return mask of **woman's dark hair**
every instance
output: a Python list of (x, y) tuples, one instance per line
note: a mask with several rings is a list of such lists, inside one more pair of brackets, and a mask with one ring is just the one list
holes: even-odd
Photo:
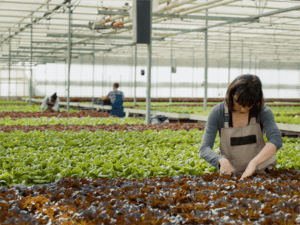
[(119, 88), (119, 83), (114, 83), (114, 85), (113, 85), (115, 88)]
[(55, 100), (57, 99), (57, 94), (55, 93), (50, 97)]
[(229, 86), (227, 90), (225, 101), (227, 106), (231, 112), (235, 112), (237, 111), (232, 108), (234, 107), (233, 98), (234, 95), (238, 96), (237, 101), (237, 103), (243, 106), (243, 107), (247, 106), (251, 107), (253, 104), (253, 106), (250, 110), (250, 115), (254, 115), (257, 116), (262, 109), (265, 101), (264, 101), (261, 82), (258, 76), (254, 75), (247, 74), (245, 75), (241, 75), (236, 78)]

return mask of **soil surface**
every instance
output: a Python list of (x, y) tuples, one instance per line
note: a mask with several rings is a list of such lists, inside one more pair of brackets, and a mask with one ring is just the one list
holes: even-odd
[(200, 130), (204, 130), (206, 128), (202, 124), (196, 123), (186, 123), (182, 124), (178, 123), (172, 123), (170, 124), (166, 124), (156, 125), (150, 124), (146, 125), (142, 124), (132, 125), (127, 124), (123, 125), (113, 124), (115, 125), (107, 125), (103, 124), (94, 126), (92, 125), (50, 125), (30, 126), (26, 125), (26, 126), (21, 125), (7, 126), (0, 126), (0, 131), (9, 133), (9, 132), (17, 130), (21, 130), (27, 133), (27, 132), (36, 130), (40, 131), (53, 130), (60, 131), (64, 131), (71, 130), (76, 132), (84, 129), (88, 131), (92, 131), (93, 132), (99, 130), (112, 131), (110, 132), (117, 131), (142, 131), (150, 129), (153, 130), (157, 130), (170, 129), (174, 131), (181, 130), (188, 130), (196, 128)]
[(0, 187), (0, 220), (2, 224), (17, 225), (30, 224), (34, 225), (41, 224), (79, 224), (83, 225), (92, 224), (162, 224), (166, 225), (183, 224), (259, 224), (263, 225), (270, 224), (300, 224), (300, 186), (299, 182), (300, 171), (282, 169), (280, 170), (272, 170), (266, 175), (254, 174), (243, 181), (239, 181), (242, 174), (222, 175), (218, 173), (205, 174), (201, 176), (184, 175), (165, 177), (154, 177), (143, 179), (136, 179), (116, 178), (112, 179), (104, 178), (91, 179), (66, 177), (49, 184), (22, 188), (18, 186), (14, 187)]
[[(172, 98), (172, 102), (203, 102), (204, 100), (204, 98)], [(300, 99), (294, 98), (296, 99), (277, 99), (273, 98), (275, 99), (265, 99), (266, 102), (299, 102), (300, 104)], [(92, 98), (78, 97), (71, 97), (70, 100), (72, 102), (92, 102)], [(169, 98), (151, 98), (151, 102), (169, 102)], [(207, 102), (220, 102), (224, 100), (224, 98), (209, 98), (208, 97)], [(134, 102), (134, 99), (132, 98), (124, 98), (123, 102)], [(137, 102), (146, 102), (146, 98), (136, 98)], [(60, 101), (63, 102), (67, 101), (67, 99), (63, 97), (60, 97)], [(44, 96), (36, 96), (32, 98), (44, 98)], [(97, 99), (101, 97), (96, 97), (93, 99)]]

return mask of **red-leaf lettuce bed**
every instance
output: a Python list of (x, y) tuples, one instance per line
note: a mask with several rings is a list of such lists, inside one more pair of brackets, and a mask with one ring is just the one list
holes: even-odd
[[(65, 111), (63, 112), (46, 112), (48, 111), (42, 112), (0, 112), (0, 118), (4, 118), (8, 116), (12, 118), (31, 118), (50, 117), (66, 118), (75, 117), (85, 117), (89, 116), (94, 117), (112, 117), (112, 116), (111, 114), (106, 112), (92, 111), (86, 110), (82, 110), (82, 111), (70, 113)], [(113, 117), (117, 117), (115, 116), (113, 116)]]
[(271, 170), (269, 174), (263, 175), (256, 174), (240, 182), (241, 173), (220, 176), (219, 173), (206, 174), (201, 176), (184, 175), (167, 177), (154, 177), (141, 180), (135, 179), (129, 180), (125, 178), (107, 179), (108, 178), (92, 179), (65, 177), (42, 187), (36, 186), (22, 188), (18, 187), (0, 187), (0, 218), (1, 224), (83, 224), (162, 224), (166, 225), (179, 224), (300, 224), (300, 215), (299, 185), (300, 171), (283, 169), (279, 170)]
[(29, 126), (18, 125), (10, 126), (4, 126), (0, 125), (0, 131), (9, 133), (9, 132), (17, 130), (21, 130), (27, 133), (27, 132), (35, 130), (42, 131), (50, 130), (63, 131), (71, 130), (76, 132), (84, 129), (93, 132), (98, 130), (113, 131), (142, 131), (150, 129), (153, 130), (157, 130), (170, 129), (173, 131), (181, 130), (185, 130), (189, 131), (190, 129), (194, 129), (196, 128), (203, 131), (205, 127), (201, 124), (197, 123), (173, 123), (171, 124), (164, 124), (156, 125), (150, 124), (146, 125), (142, 124), (130, 125), (131, 124), (119, 125), (118, 124), (108, 125), (102, 124), (94, 126), (92, 125), (60, 125), (62, 124), (55, 125), (51, 125)]

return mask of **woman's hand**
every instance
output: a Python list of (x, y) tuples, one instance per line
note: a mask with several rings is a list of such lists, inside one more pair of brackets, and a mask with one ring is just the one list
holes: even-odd
[(244, 180), (243, 179), (250, 176), (255, 172), (257, 164), (256, 166), (256, 163), (254, 161), (250, 161), (250, 162), (247, 167), (245, 171), (242, 175), (240, 179), (240, 180)]
[(230, 163), (228, 159), (224, 158), (220, 159), (222, 160), (219, 160), (220, 167), (220, 171), (222, 174), (225, 170), (227, 172), (225, 173), (229, 175), (233, 172), (233, 168), (232, 168)]

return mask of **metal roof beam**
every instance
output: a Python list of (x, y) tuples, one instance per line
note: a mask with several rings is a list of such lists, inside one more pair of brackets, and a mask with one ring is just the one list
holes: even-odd
[[(283, 9), (273, 11), (248, 17), (246, 18), (258, 19), (262, 17), (270, 16), (276, 14), (287, 12), (295, 10), (299, 10), (300, 8), (300, 6), (293, 6), (295, 7), (291, 7)], [(193, 32), (204, 32), (208, 29), (221, 26), (227, 25), (235, 23), (238, 23), (238, 21), (228, 21), (230, 22), (220, 23), (208, 26), (202, 28), (192, 29), (187, 29), (189, 30), (176, 34), (183, 34)]]
[[(51, 42), (43, 41), (45, 42), (41, 41), (34, 41), (31, 43), (38, 44), (68, 44), (68, 42)], [(104, 43), (93, 43), (95, 44), (91, 43), (73, 43), (71, 44), (82, 45), (99, 45), (103, 46), (101, 45), (107, 45)]]
[[(87, 38), (104, 39), (119, 39), (128, 40), (132, 40), (132, 37), (130, 36), (101, 36), (85, 35), (77, 35), (72, 34), (72, 38)], [(47, 37), (67, 37), (67, 34), (47, 34)], [(164, 40), (164, 37), (159, 37), (161, 38), (156, 37), (152, 37), (152, 40)]]
[[(18, 34), (24, 30), (25, 29), (30, 27), (31, 25), (32, 24), (28, 24), (26, 25), (17, 32), (16, 32), (5, 39), (0, 43), (0, 44), (3, 43), (9, 39), (10, 39), (14, 36)], [(35, 20), (31, 22), (34, 23), (35, 23), (41, 20), (41, 19), (46, 17), (50, 15), (52, 13), (45, 13), (42, 18), (38, 19), (33, 19)], [(51, 11), (53, 12), (57, 11), (61, 6), (57, 6)], [(61, 5), (65, 5), (65, 4), (70, 2), (70, 0), (64, 0), (63, 4)], [(12, 3), (10, 2), (4, 1), (4, 3)], [(41, 4), (39, 4), (43, 6), (44, 4), (45, 3)], [(5, 15), (0, 15), (3, 16)], [(2, 0), (1, 2), (3, 2)]]
[[(152, 13), (153, 17), (166, 18), (171, 18), (190, 19), (194, 19), (207, 20), (205, 19), (212, 20), (233, 21), (251, 21), (255, 20), (255, 19), (247, 17), (235, 17), (217, 16), (207, 16), (189, 15), (170, 14), (168, 14)], [(129, 16), (129, 13), (127, 12), (118, 11), (114, 11), (98, 10), (98, 14), (107, 15), (118, 15)]]
[[(109, 51), (112, 49), (93, 49), (77, 48), (72, 48), (72, 50), (77, 51), (92, 51), (96, 52), (101, 51)], [(65, 47), (59, 48), (51, 47), (32, 47), (32, 48), (32, 49), (47, 50), (63, 50), (68, 48)], [(31, 47), (24, 46), (21, 46), (18, 48), (23, 49), (30, 49)]]

